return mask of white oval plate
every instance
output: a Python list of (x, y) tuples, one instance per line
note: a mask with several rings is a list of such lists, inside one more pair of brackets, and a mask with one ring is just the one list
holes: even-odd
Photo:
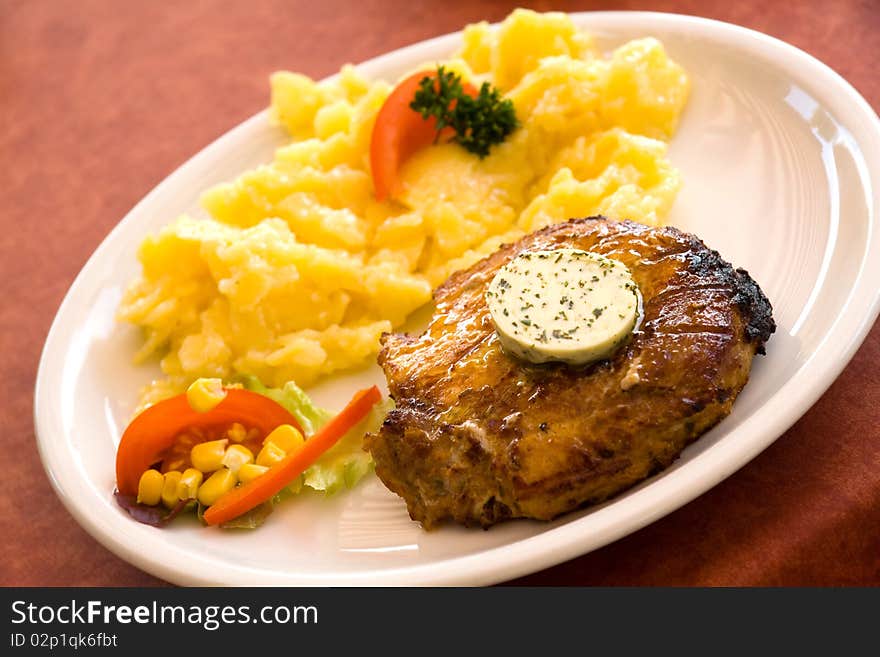
[[(269, 159), (285, 137), (259, 113), (209, 146), (166, 179), (122, 220), (88, 261), (60, 307), (43, 351), (36, 387), (35, 416), (40, 454), (58, 495), (81, 525), (115, 554), (162, 579), (186, 585), (484, 585), (526, 574), (580, 555), (626, 535), (685, 504), (741, 467), (792, 425), (831, 384), (862, 342), (880, 307), (880, 234), (876, 221), (880, 184), (880, 120), (860, 95), (831, 69), (794, 47), (764, 35), (724, 23), (676, 15), (612, 12), (576, 14), (575, 21), (598, 36), (600, 46), (608, 50), (631, 38), (656, 35), (693, 78), (693, 92), (669, 155), (686, 180), (670, 219), (672, 224), (697, 234), (733, 264), (749, 269), (773, 303), (779, 329), (768, 345), (768, 356), (755, 359), (752, 379), (735, 404), (732, 414), (688, 449), (672, 467), (604, 505), (569, 514), (549, 524), (515, 520), (485, 531), (449, 526), (427, 533), (408, 518), (404, 504), (373, 476), (352, 491), (330, 498), (313, 495), (281, 506), (264, 527), (254, 532), (222, 532), (185, 521), (163, 531), (133, 522), (113, 501), (115, 447), (141, 386), (157, 372), (129, 365), (138, 341), (136, 332), (113, 321), (124, 285), (137, 274), (136, 248), (143, 238), (182, 212), (196, 212), (199, 192)], [(443, 58), (457, 47), (459, 36), (447, 35), (388, 54), (360, 66), (364, 75), (392, 80), (417, 64)], [(311, 392), (329, 408), (340, 408), (357, 385), (384, 381), (377, 365), (355, 376), (334, 379)]]

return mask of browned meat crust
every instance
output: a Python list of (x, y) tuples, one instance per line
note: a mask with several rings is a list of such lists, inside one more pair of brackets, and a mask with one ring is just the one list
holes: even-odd
[[(436, 313), (423, 335), (385, 334), (379, 359), (396, 405), (379, 432), (366, 438), (379, 478), (406, 501), (411, 517), (430, 527), (445, 519), (485, 527), (512, 517), (548, 519), (584, 505), (604, 500), (669, 465), (684, 447), (725, 417), (748, 378), (753, 354), (761, 353), (775, 326), (770, 303), (746, 271), (732, 267), (696, 238), (673, 228), (656, 228), (593, 217), (550, 226), (504, 247), (468, 269), (454, 273), (435, 293)], [(623, 261), (631, 270), (644, 298), (644, 320), (630, 341), (611, 359), (576, 369), (560, 364), (536, 366), (511, 358), (500, 348), (483, 294), (497, 269), (522, 251), (566, 247), (589, 250)]]

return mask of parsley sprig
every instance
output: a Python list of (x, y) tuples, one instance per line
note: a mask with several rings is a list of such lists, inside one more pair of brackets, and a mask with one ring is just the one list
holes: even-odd
[(452, 139), (470, 152), (477, 154), (481, 159), (489, 154), (491, 146), (502, 142), (518, 125), (512, 100), (501, 97), (500, 91), (483, 81), (476, 98), (464, 92), (460, 76), (438, 65), (437, 76), (425, 76), (420, 82), (410, 107), (421, 114), (423, 118), (435, 117), (437, 122), (437, 138), (444, 127), (451, 126), (456, 134)]

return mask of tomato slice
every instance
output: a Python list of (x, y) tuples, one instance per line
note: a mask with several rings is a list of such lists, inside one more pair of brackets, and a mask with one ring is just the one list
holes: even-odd
[(163, 453), (171, 447), (178, 436), (189, 429), (196, 428), (207, 429), (228, 426), (236, 422), (250, 428), (257, 428), (264, 436), (280, 425), (290, 424), (302, 430), (293, 415), (278, 403), (260, 394), (242, 389), (229, 388), (225, 397), (217, 406), (204, 414), (191, 409), (185, 393), (157, 403), (137, 415), (124, 432), (117, 451), (116, 464), (117, 488), (122, 495), (136, 495), (141, 474), (162, 459)]
[[(437, 137), (436, 118), (432, 116), (426, 119), (410, 107), (422, 80), (426, 77), (436, 77), (436, 71), (420, 71), (409, 76), (400, 82), (391, 93), (378, 113), (371, 136), (370, 160), (376, 198), (380, 201), (400, 195), (399, 170), (404, 161), (417, 151), (433, 143)], [(462, 90), (475, 98), (478, 93), (477, 89), (467, 82), (462, 82)], [(439, 139), (451, 137), (455, 131), (448, 126), (440, 132)]]

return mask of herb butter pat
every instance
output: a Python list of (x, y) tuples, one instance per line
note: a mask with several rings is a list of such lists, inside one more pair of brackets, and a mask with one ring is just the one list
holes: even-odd
[(573, 365), (582, 365), (611, 356), (634, 330), (640, 313), (640, 294), (628, 268), (621, 262), (593, 253), (575, 249), (560, 249), (549, 251), (533, 251), (520, 254), (500, 269), (488, 287), (486, 299), (501, 344), (508, 353), (534, 363), (563, 362)]

